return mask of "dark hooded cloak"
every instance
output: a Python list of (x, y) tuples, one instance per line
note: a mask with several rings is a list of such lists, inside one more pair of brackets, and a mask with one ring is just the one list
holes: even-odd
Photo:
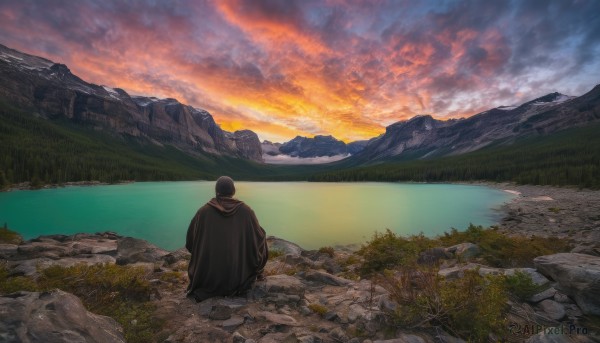
[(192, 254), (188, 269), (190, 283), (187, 290), (188, 295), (192, 294), (199, 301), (215, 296), (227, 296), (241, 293), (248, 289), (262, 271), (268, 259), (268, 251), (265, 231), (259, 224), (258, 220), (253, 210), (243, 202), (229, 197), (218, 197), (212, 199), (198, 210), (191, 222), (187, 233), (186, 248)]

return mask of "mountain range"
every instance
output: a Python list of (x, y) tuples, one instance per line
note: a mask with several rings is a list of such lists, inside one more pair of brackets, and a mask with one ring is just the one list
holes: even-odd
[[(318, 135), (312, 138), (298, 136), (285, 143), (260, 142), (256, 133), (250, 130), (230, 132), (221, 129), (207, 111), (183, 104), (176, 100), (132, 95), (121, 89), (91, 84), (74, 75), (66, 66), (43, 58), (30, 55), (0, 45), (0, 102), (57, 125), (69, 124), (105, 134), (126, 145), (132, 140), (145, 146), (172, 147), (193, 159), (219, 156), (236, 160), (263, 163), (265, 157), (284, 156), (302, 159), (318, 157), (337, 157), (345, 159), (323, 167), (329, 170), (401, 161), (431, 159), (468, 154), (488, 147), (507, 146), (526, 138), (544, 137), (564, 130), (591, 125), (600, 121), (600, 84), (584, 95), (576, 97), (552, 93), (517, 106), (502, 106), (462, 119), (438, 120), (429, 115), (421, 115), (389, 125), (383, 134), (369, 140), (346, 143), (331, 136)], [(244, 168), (265, 168), (243, 163)], [(187, 161), (187, 168), (196, 163)], [(269, 169), (275, 175), (278, 171)], [(212, 171), (219, 170), (214, 165)]]
[(0, 45), (0, 98), (17, 107), (32, 110), (36, 115), (53, 120), (66, 119), (78, 124), (120, 135), (144, 139), (159, 145), (165, 144), (172, 145), (192, 155), (201, 152), (220, 155), (227, 155), (262, 162), (262, 153), (259, 139), (255, 133), (249, 130), (230, 132), (221, 129), (207, 111), (183, 104), (173, 98), (159, 99), (152, 97), (132, 96), (123, 90), (89, 83), (72, 74), (68, 67), (43, 58), (30, 55)]

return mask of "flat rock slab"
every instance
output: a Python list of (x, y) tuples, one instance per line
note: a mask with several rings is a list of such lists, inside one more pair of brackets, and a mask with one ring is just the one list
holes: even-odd
[(259, 317), (263, 317), (267, 320), (274, 323), (284, 325), (293, 326), (297, 326), (302, 325), (292, 317), (288, 315), (274, 313), (263, 311), (264, 312), (260, 312), (256, 315)]
[(317, 271), (311, 270), (304, 273), (304, 279), (309, 281), (313, 281), (327, 284), (335, 286), (342, 286), (349, 285), (352, 281), (321, 271)]
[(303, 283), (297, 278), (293, 276), (285, 275), (281, 274), (277, 275), (268, 276), (265, 281), (263, 285), (268, 293), (281, 293), (289, 295), (294, 295), (303, 296), (305, 292), (305, 287)]
[(122, 328), (114, 319), (88, 312), (77, 296), (58, 290), (50, 292), (19, 292), (0, 297), (0, 341), (5, 342), (36, 342), (55, 343), (106, 342), (125, 342)]
[(89, 265), (106, 263), (115, 264), (115, 258), (109, 255), (97, 254), (91, 254), (89, 255), (83, 255), (72, 257), (64, 257), (57, 260), (46, 258), (38, 258), (27, 260), (17, 261), (13, 261), (9, 263), (12, 275), (36, 276), (38, 273), (38, 269), (45, 269), (52, 266), (60, 266), (66, 268), (74, 266), (81, 263)]
[(573, 298), (577, 304), (585, 314), (600, 315), (600, 273), (600, 257), (575, 253), (561, 253), (550, 255), (542, 256), (534, 258), (534, 263), (538, 271), (557, 282), (557, 289)]
[(117, 242), (117, 263), (122, 265), (140, 262), (146, 262), (155, 263), (162, 259), (171, 253), (156, 246), (144, 240), (130, 237), (122, 237)]

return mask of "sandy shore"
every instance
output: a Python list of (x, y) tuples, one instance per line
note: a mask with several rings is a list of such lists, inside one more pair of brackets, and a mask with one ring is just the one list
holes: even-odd
[(502, 206), (500, 210), (504, 213), (504, 217), (498, 225), (501, 230), (509, 234), (519, 234), (543, 236), (570, 240), (576, 247), (576, 251), (584, 251), (600, 255), (600, 191), (594, 190), (580, 190), (575, 188), (561, 187), (518, 185), (506, 183), (486, 183), (484, 185), (515, 194), (515, 198)]

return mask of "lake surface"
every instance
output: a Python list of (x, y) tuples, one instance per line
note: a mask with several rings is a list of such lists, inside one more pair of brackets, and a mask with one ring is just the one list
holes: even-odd
[[(253, 208), (261, 224), (268, 234), (292, 241), (308, 249), (339, 244), (361, 243), (371, 238), (375, 231), (383, 232), (386, 228), (404, 235), (423, 233), (428, 236), (434, 236), (454, 227), (463, 231), (470, 223), (487, 226), (497, 223), (501, 216), (497, 209), (515, 195), (483, 186), (442, 184), (266, 182), (236, 182), (236, 196)], [(106, 186), (76, 187), (0, 193), (0, 225), (7, 223), (9, 228), (18, 231), (27, 239), (49, 234), (72, 234), (82, 232), (114, 231), (122, 235), (142, 238), (170, 251), (184, 246), (188, 225), (198, 208), (214, 196), (214, 182), (196, 181), (192, 182), (148, 182)]]

